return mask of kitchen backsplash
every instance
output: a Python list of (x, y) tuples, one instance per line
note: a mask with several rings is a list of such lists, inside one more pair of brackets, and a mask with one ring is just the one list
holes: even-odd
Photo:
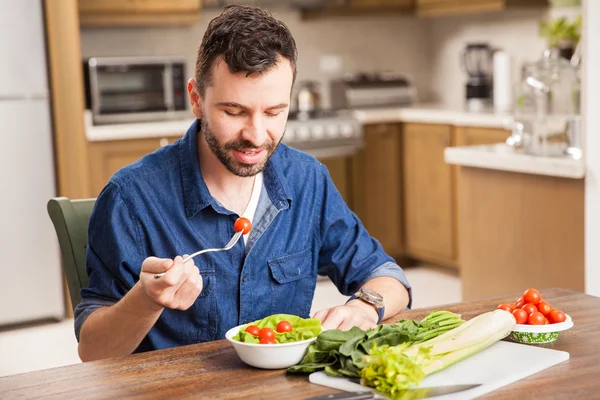
[[(406, 74), (419, 90), (419, 95), (422, 100), (428, 100), (430, 96), (431, 62), (432, 55), (429, 49), (429, 21), (400, 15), (316, 19), (303, 21), (296, 11), (280, 9), (272, 12), (287, 24), (296, 39), (299, 53), (297, 81), (308, 80), (316, 80), (322, 83), (323, 102), (325, 106), (329, 105), (328, 81), (349, 72), (381, 70)], [(202, 38), (208, 23), (218, 12), (204, 12), (200, 22), (189, 27), (145, 28), (92, 28), (83, 29), (81, 35), (83, 57), (103, 56), (184, 55), (187, 59), (188, 75), (192, 76), (195, 60), (196, 50)], [(320, 70), (320, 56), (333, 56), (339, 57), (341, 68), (337, 73), (325, 73)]]
[(466, 74), (462, 71), (459, 57), (467, 42), (488, 42), (492, 47), (504, 50), (511, 56), (511, 75), (514, 83), (520, 78), (522, 65), (539, 59), (546, 48), (546, 41), (538, 36), (539, 20), (547, 19), (548, 11), (537, 9), (526, 9), (524, 10), (513, 10), (500, 13), (465, 16), (450, 18), (442, 18), (434, 20), (430, 28), (430, 39), (431, 47), (427, 50), (432, 54), (431, 83), (437, 100), (444, 104), (452, 107), (464, 103), (465, 93)]
[[(330, 104), (327, 82), (331, 79), (350, 72), (379, 70), (405, 74), (417, 88), (420, 102), (436, 101), (452, 107), (463, 107), (466, 76), (461, 69), (459, 56), (466, 43), (473, 41), (487, 41), (494, 47), (507, 51), (511, 55), (513, 80), (518, 80), (523, 62), (531, 62), (540, 57), (546, 45), (544, 40), (538, 36), (539, 21), (546, 18), (548, 11), (543, 9), (522, 9), (498, 13), (427, 19), (396, 15), (314, 19), (303, 21), (297, 12), (285, 9), (274, 9), (273, 13), (285, 22), (295, 36), (299, 50), (298, 71), (298, 80), (316, 80), (322, 83), (323, 102), (326, 107)], [(187, 58), (188, 76), (193, 73), (196, 49), (209, 22), (218, 12), (210, 10), (204, 13), (200, 22), (190, 27), (142, 28), (88, 28), (82, 30), (82, 53), (84, 57), (103, 56), (183, 55)], [(321, 56), (337, 56), (341, 62), (340, 71), (333, 73), (324, 73), (320, 68)]]

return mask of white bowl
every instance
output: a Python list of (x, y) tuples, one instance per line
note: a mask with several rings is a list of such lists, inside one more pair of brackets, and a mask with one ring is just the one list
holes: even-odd
[(246, 326), (247, 324), (232, 328), (226, 332), (226, 339), (231, 342), (238, 355), (242, 361), (251, 366), (264, 369), (283, 369), (300, 363), (307, 351), (309, 344), (316, 340), (316, 337), (296, 342), (277, 344), (258, 344), (246, 343), (234, 340), (232, 340), (242, 326)]

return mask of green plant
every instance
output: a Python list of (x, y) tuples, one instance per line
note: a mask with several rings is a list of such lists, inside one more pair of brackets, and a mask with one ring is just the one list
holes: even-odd
[(579, 41), (581, 37), (581, 14), (572, 22), (570, 22), (564, 17), (553, 20), (540, 22), (539, 31), (539, 36), (547, 39), (549, 46), (554, 48), (559, 47), (570, 46), (574, 47)]

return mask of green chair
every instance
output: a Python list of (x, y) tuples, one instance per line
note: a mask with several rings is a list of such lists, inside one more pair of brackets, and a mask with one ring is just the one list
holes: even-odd
[(91, 212), (92, 212), (96, 199), (81, 199), (71, 200), (65, 197), (58, 197), (50, 200), (47, 205), (47, 210), (56, 231), (62, 256), (63, 266), (68, 286), (73, 310), (81, 302), (80, 289), (88, 286), (88, 276), (86, 270), (86, 248), (88, 241), (88, 226)]

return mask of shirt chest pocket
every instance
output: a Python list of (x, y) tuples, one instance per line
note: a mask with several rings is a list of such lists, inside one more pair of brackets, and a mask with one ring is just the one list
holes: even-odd
[(285, 313), (295, 315), (306, 318), (309, 314), (316, 284), (316, 268), (313, 268), (311, 248), (308, 248), (302, 251), (281, 257), (269, 260), (268, 265), (270, 270), (271, 276), (270, 288), (271, 292), (271, 314)]

